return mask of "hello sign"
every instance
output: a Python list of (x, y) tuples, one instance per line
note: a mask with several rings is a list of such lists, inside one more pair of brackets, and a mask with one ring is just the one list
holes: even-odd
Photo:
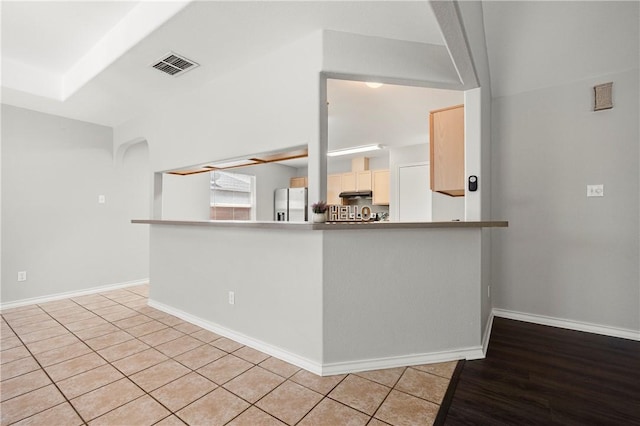
[(372, 220), (372, 211), (370, 206), (342, 205), (329, 205), (327, 221), (332, 222), (343, 222), (366, 221)]

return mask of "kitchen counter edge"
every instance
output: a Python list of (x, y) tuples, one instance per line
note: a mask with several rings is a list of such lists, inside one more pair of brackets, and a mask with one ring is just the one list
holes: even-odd
[(224, 221), (202, 220), (193, 221), (187, 220), (151, 220), (135, 219), (130, 222), (136, 224), (165, 225), (226, 227), (272, 229), (295, 230), (347, 230), (370, 229), (406, 229), (429, 228), (495, 228), (508, 227), (508, 221), (457, 221), (435, 222), (356, 222), (308, 223), (251, 221)]

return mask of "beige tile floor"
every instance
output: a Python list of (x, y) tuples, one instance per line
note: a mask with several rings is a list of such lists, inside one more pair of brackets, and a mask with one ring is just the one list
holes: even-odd
[(304, 425), (424, 425), (433, 423), (455, 366), (455, 362), (378, 370), (346, 375), (320, 377), (280, 360), (147, 306), (148, 285), (134, 287), (3, 311), (0, 334), (0, 397), (1, 425), (127, 425)]

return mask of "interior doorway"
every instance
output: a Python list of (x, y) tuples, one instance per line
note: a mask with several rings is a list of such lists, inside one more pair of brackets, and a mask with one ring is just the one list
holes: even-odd
[(429, 162), (425, 163), (417, 163), (398, 166), (398, 220), (403, 222), (428, 221), (432, 221), (432, 199), (430, 187), (430, 177)]

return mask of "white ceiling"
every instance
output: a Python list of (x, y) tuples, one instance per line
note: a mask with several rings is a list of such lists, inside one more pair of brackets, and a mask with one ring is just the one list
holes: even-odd
[(98, 1), (94, 2), (48, 2), (2, 1), (2, 57), (13, 59), (40, 69), (46, 69), (56, 73), (65, 73), (139, 2)]
[[(171, 98), (181, 92), (195, 90), (206, 82), (286, 43), (318, 30), (327, 29), (395, 39), (443, 45), (441, 33), (427, 1), (380, 1), (277, 2), (269, 1), (245, 2), (197, 1), (151, 17), (148, 11), (157, 4), (166, 8), (167, 3), (133, 2), (6, 2), (2, 1), (2, 45), (3, 75), (13, 78), (3, 78), (2, 102), (18, 106), (110, 126), (116, 126)], [(135, 29), (135, 23), (143, 23), (156, 29), (140, 40), (130, 39), (129, 46), (118, 41), (123, 53), (112, 60), (102, 58), (100, 49), (117, 28)], [(174, 51), (200, 63), (200, 67), (179, 77), (170, 77), (150, 68), (149, 64), (169, 51)], [(41, 84), (60, 85), (83, 70), (82, 62), (94, 55), (103, 68), (94, 75), (87, 73), (89, 81), (63, 101), (65, 89), (47, 91)], [(62, 80), (36, 78), (29, 84), (11, 84), (19, 68), (30, 71), (17, 76), (26, 78), (32, 76), (62, 76)], [(55, 98), (61, 90), (63, 96)]]

